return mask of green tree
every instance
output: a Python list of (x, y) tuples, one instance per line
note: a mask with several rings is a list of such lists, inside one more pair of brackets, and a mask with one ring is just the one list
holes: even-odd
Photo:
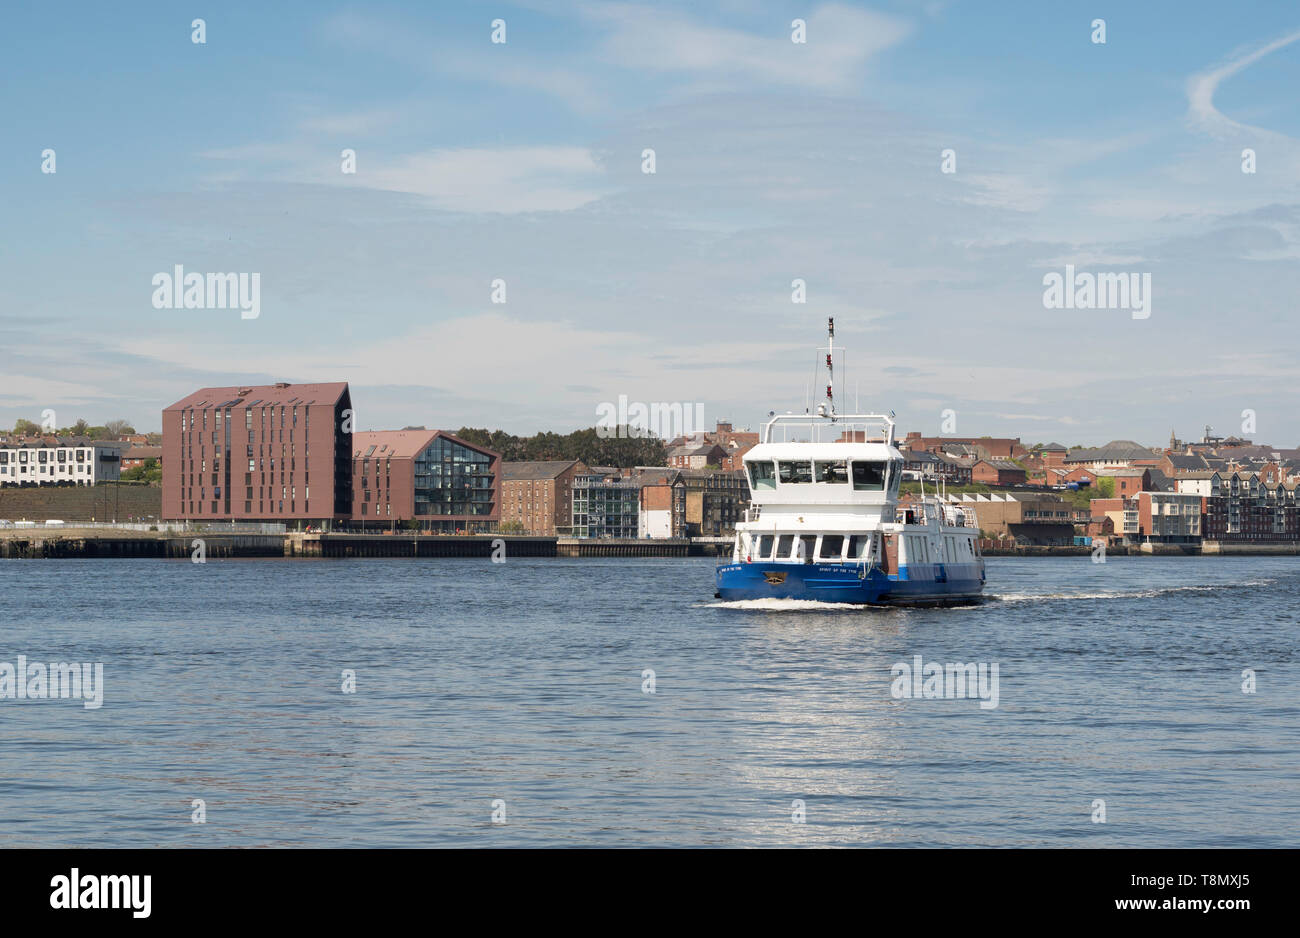
[(150, 484), (161, 484), (162, 472), (155, 458), (147, 458), (141, 465), (122, 470), (120, 477), (123, 481), (144, 482)]
[(614, 466), (624, 468), (640, 465), (663, 465), (666, 460), (666, 449), (662, 440), (652, 436), (634, 436), (626, 433), (622, 436), (602, 437), (595, 428), (586, 428), (562, 435), (549, 431), (540, 432), (530, 437), (519, 437), (500, 431), (465, 427), (454, 434), (469, 443), (486, 447), (500, 453), (505, 461), (545, 461), (578, 459), (590, 466)]

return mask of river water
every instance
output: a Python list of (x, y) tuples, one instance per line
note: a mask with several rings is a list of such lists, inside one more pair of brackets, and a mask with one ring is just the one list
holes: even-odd
[[(0, 661), (102, 663), (102, 707), (71, 699), (0, 699), (0, 846), (785, 846), (1295, 846), (1300, 839), (1300, 558), (1112, 558), (1100, 565), (1085, 558), (990, 558), (987, 601), (963, 609), (848, 609), (784, 601), (725, 603), (713, 599), (711, 559), (469, 560), (0, 561), (5, 611)], [(997, 707), (990, 698), (900, 696), (914, 686), (890, 669), (921, 661), (997, 666)], [(355, 692), (343, 692), (344, 671), (355, 672)]]

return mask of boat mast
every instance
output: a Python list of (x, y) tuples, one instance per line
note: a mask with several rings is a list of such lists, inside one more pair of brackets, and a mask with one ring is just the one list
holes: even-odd
[(834, 317), (828, 317), (828, 343), (826, 359), (826, 364), (828, 375), (828, 383), (826, 389), (826, 394), (828, 405), (828, 415), (833, 422), (835, 418), (835, 412), (833, 394), (833, 363), (834, 341)]

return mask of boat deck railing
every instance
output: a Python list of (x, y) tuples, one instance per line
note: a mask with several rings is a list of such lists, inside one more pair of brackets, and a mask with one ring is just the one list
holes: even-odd
[[(763, 428), (762, 443), (809, 441), (814, 442), (882, 442), (890, 445), (894, 444), (895, 423), (892, 415), (874, 414), (851, 414), (830, 416), (823, 414), (784, 414), (773, 416)], [(789, 435), (791, 430), (809, 435), (806, 440), (799, 438), (792, 440)]]

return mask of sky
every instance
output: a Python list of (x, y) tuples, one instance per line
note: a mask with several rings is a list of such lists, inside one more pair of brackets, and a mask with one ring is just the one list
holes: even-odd
[[(830, 315), (835, 317), (839, 409), (896, 413), (901, 430), (1076, 444), (1199, 438), (1205, 426), (1280, 446), (1300, 446), (1297, 307), (1300, 279), (1300, 7), (1294, 3), (885, 1), (876, 3), (548, 3), (227, 3), (183, 9), (172, 3), (9, 5), (0, 46), (0, 427), (53, 410), (60, 426), (125, 417), (142, 431), (159, 429), (161, 409), (202, 386), (348, 380), (360, 428), (488, 426), (522, 434), (594, 426), (603, 402), (702, 403), (704, 418), (756, 429), (769, 411), (804, 410)], [(258, 274), (258, 317), (230, 308), (157, 308), (154, 277), (175, 270)], [(1046, 308), (1044, 277), (1080, 271), (1150, 275), (1147, 318), (1123, 308)]]

